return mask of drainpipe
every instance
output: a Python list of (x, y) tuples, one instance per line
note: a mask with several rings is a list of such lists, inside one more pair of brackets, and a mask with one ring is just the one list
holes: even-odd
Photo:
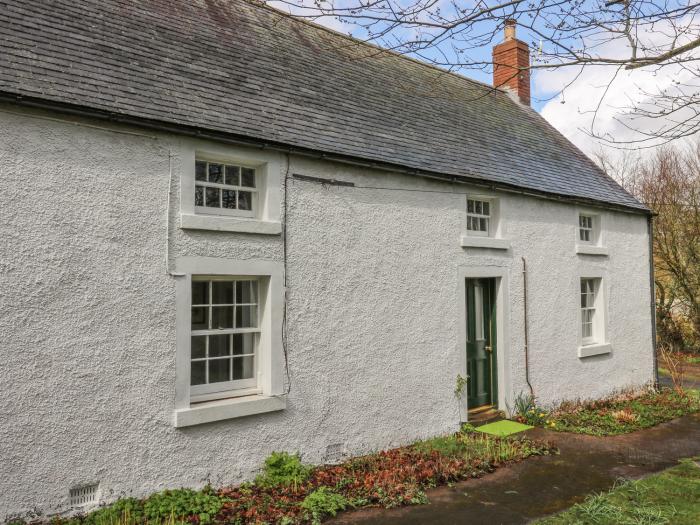
[(654, 365), (654, 387), (658, 389), (659, 383), (659, 377), (657, 353), (657, 339), (656, 316), (655, 291), (654, 271), (653, 248), (653, 216), (649, 215), (647, 219), (648, 227), (649, 257), (649, 269), (650, 291), (650, 302), (652, 330), (652, 342)]
[(529, 355), (528, 334), (529, 330), (528, 323), (528, 305), (527, 282), (527, 267), (525, 258), (521, 256), (523, 267), (523, 287), (524, 309), (524, 342), (525, 364), (525, 369), (526, 381), (530, 391), (531, 396), (534, 400), (534, 391), (530, 381), (529, 372)]

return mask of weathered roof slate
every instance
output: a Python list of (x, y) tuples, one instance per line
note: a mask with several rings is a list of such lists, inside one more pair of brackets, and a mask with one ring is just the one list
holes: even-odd
[(542, 192), (586, 199), (643, 210), (647, 209), (608, 177), (534, 111), (513, 101), (508, 95), (471, 80), (375, 48), (267, 8), (240, 0), (117, 0), (0, 0), (0, 92), (83, 106), (127, 116), (201, 128), (334, 154), (398, 165), (447, 175), (466, 176)]

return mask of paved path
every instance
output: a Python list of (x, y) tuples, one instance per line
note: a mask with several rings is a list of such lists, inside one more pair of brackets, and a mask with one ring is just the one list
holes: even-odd
[(342, 514), (330, 522), (336, 524), (417, 524), (484, 524), (488, 525), (519, 524), (560, 511), (584, 499), (588, 494), (609, 489), (619, 478), (635, 478), (673, 466), (678, 459), (700, 455), (700, 413), (666, 423), (650, 429), (622, 436), (600, 438), (535, 429), (526, 432), (530, 437), (547, 439), (556, 443), (561, 450), (561, 455), (532, 458), (513, 466), (500, 469), (478, 480), (471, 480), (429, 491), (430, 504), (386, 510), (382, 509), (365, 509)]

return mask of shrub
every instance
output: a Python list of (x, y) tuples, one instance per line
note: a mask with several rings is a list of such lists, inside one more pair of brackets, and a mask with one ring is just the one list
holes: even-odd
[(280, 486), (292, 487), (296, 490), (298, 486), (307, 481), (313, 468), (302, 464), (298, 454), (291, 455), (285, 452), (273, 452), (265, 461), (262, 474), (256, 477), (255, 482), (259, 487), (269, 488)]
[(143, 502), (143, 515), (150, 521), (158, 522), (174, 518), (181, 519), (191, 516), (196, 516), (201, 524), (205, 525), (212, 522), (223, 506), (224, 500), (215, 493), (209, 486), (201, 491), (186, 489), (167, 490), (152, 495)]
[(345, 509), (349, 504), (348, 500), (340, 494), (334, 492), (326, 486), (322, 486), (307, 495), (301, 504), (301, 508), (306, 512), (307, 518), (311, 520), (314, 525), (319, 524), (324, 516), (335, 516), (337, 512)]

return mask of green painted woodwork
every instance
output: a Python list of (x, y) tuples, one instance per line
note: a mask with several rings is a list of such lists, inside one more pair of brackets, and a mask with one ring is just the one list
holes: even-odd
[(467, 404), (469, 409), (475, 408), (487, 405), (497, 405), (496, 326), (495, 279), (491, 278), (485, 279), (467, 279), (466, 284), (467, 338), (467, 349), (468, 397)]

